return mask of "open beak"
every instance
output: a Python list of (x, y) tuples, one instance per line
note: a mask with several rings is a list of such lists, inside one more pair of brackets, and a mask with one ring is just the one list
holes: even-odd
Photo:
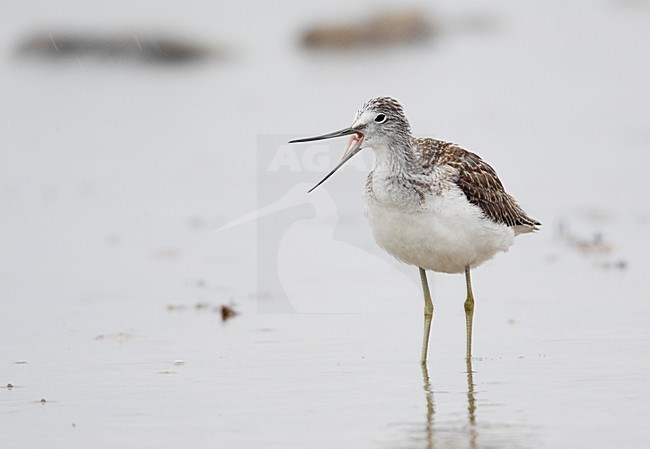
[(349, 135), (352, 135), (347, 145), (340, 162), (317, 184), (308, 191), (311, 192), (319, 186), (335, 173), (341, 166), (355, 155), (361, 148), (364, 137), (364, 134), (352, 128), (347, 128), (342, 130), (314, 137), (293, 140), (288, 143), (297, 143), (314, 141), (327, 139)]

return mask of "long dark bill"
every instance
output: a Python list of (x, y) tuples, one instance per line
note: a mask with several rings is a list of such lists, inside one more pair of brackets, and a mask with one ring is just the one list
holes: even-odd
[(351, 128), (345, 128), (345, 129), (318, 136), (299, 139), (289, 141), (289, 143), (298, 143), (314, 141), (323, 140), (333, 138), (340, 137), (356, 133), (357, 131)]
[(350, 139), (342, 157), (340, 161), (324, 178), (307, 192), (311, 192), (323, 183), (337, 171), (341, 166), (355, 155), (361, 148), (361, 144), (364, 138), (363, 134), (351, 128), (347, 128), (342, 130), (314, 137), (293, 140), (288, 143), (297, 143), (315, 141), (328, 139), (352, 134), (353, 135)]

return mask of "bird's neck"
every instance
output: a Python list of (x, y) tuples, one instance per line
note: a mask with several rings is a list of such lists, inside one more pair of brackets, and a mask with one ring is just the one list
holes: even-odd
[(375, 163), (374, 172), (383, 178), (392, 179), (399, 181), (420, 175), (421, 170), (416, 153), (409, 140), (408, 141), (378, 145), (373, 147), (375, 155)]
[(371, 181), (367, 186), (368, 197), (386, 207), (391, 207), (402, 209), (418, 208), (421, 204), (426, 193), (426, 185), (423, 181), (422, 169), (419, 163), (418, 157), (414, 149), (410, 143), (398, 147), (384, 146), (379, 145), (374, 147), (375, 157), (375, 165), (371, 177)]

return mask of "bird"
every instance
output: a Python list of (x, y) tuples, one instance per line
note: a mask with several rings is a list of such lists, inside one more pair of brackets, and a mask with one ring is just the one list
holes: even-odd
[(392, 97), (376, 97), (365, 102), (357, 112), (351, 126), (328, 134), (291, 140), (291, 144), (322, 140), (345, 136), (351, 136), (340, 161), (310, 192), (325, 182), (343, 165), (360, 151), (369, 147), (374, 153), (374, 166), (368, 175), (362, 191), (364, 211), (377, 244), (396, 259), (418, 268), (424, 299), (424, 324), (421, 363), (426, 365), (430, 332), (434, 309), (427, 278), (427, 271), (465, 275), (467, 295), (464, 304), (466, 323), (466, 359), (471, 361), (473, 320), (475, 304), (471, 281), (471, 271), (501, 252), (506, 252), (514, 242), (515, 236), (538, 231), (542, 224), (528, 215), (514, 198), (507, 193), (495, 170), (479, 156), (453, 143), (428, 137), (414, 137), (401, 104)]

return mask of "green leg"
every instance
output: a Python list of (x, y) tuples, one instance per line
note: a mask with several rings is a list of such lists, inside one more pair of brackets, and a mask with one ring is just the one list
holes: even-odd
[(470, 273), (470, 266), (466, 264), (465, 269), (466, 282), (467, 290), (467, 297), (464, 306), (466, 318), (466, 330), (467, 334), (466, 339), (467, 344), (466, 349), (466, 357), (469, 361), (471, 359), (472, 341), (472, 331), (474, 308), (475, 303), (472, 291)]
[(470, 427), (470, 443), (469, 447), (473, 449), (477, 447), (476, 410), (476, 404), (474, 390), (472, 363), (471, 353), (472, 345), (472, 330), (474, 307), (475, 303), (471, 286), (470, 267), (468, 264), (465, 269), (467, 292), (467, 297), (464, 306), (466, 317), (467, 343), (466, 352), (467, 383), (468, 393), (468, 411)]
[(433, 305), (429, 289), (425, 269), (419, 268), (423, 291), (425, 304), (424, 311), (424, 331), (422, 349), (421, 361), (424, 365), (427, 359), (428, 345), (431, 325), (433, 314)]

